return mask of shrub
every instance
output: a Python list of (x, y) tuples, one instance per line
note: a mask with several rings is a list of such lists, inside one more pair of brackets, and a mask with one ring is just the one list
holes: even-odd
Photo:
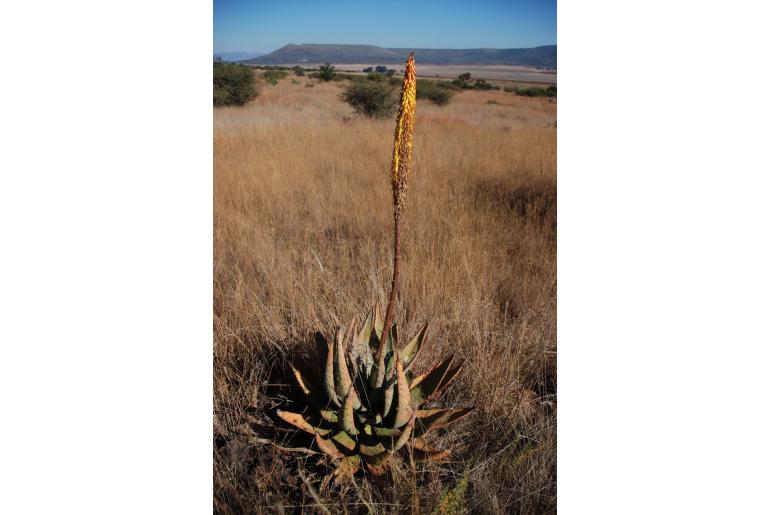
[(513, 92), (517, 95), (521, 96), (536, 97), (557, 97), (557, 90), (556, 86), (550, 86), (546, 88), (533, 86), (533, 87), (522, 88), (518, 87), (506, 87), (505, 91), (509, 92)]
[(394, 88), (387, 83), (380, 81), (366, 81), (354, 82), (347, 86), (340, 96), (340, 99), (351, 105), (358, 114), (362, 114), (368, 117), (382, 117), (390, 115), (393, 111), (397, 100), (394, 96)]
[(473, 87), (470, 83), (471, 75), (470, 73), (464, 73), (460, 75), (459, 74), (458, 78), (452, 81), (452, 84), (462, 89), (469, 89)]
[(417, 84), (416, 97), (426, 99), (437, 105), (446, 105), (450, 100), (453, 94), (453, 92), (445, 88), (439, 87), (435, 81), (421, 79), (417, 79)]
[(385, 73), (386, 76), (389, 77), (393, 77), (394, 73), (395, 75), (396, 70), (392, 69), (388, 69)]
[(367, 67), (362, 70), (365, 73), (369, 73), (373, 72), (373, 67)]
[(265, 82), (271, 85), (276, 85), (278, 81), (286, 77), (289, 74), (285, 71), (276, 69), (269, 69), (261, 73)]
[(389, 70), (388, 69), (387, 67), (383, 65), (380, 65), (375, 67), (374, 71), (378, 73), (385, 73)]
[(477, 79), (474, 84), (473, 87), (475, 89), (485, 90), (489, 90), (493, 89), (493, 86), (485, 81), (484, 79)]
[(450, 81), (436, 81), (435, 83), (438, 88), (446, 89), (452, 91), (462, 91), (463, 88), (460, 87)]
[(298, 66), (294, 66), (292, 69), (294, 72), (296, 76), (304, 76), (305, 74), (304, 70), (302, 67)]
[(250, 67), (239, 64), (215, 62), (213, 66), (213, 102), (214, 106), (238, 106), (246, 104), (247, 102), (257, 96), (258, 92), (256, 85), (254, 72)]
[(318, 78), (324, 81), (329, 81), (333, 79), (335, 74), (335, 67), (329, 63), (325, 63), (319, 67)]
[(348, 73), (335, 73), (332, 80), (337, 82), (345, 80), (357, 82), (358, 81), (365, 81), (366, 77), (359, 75)]

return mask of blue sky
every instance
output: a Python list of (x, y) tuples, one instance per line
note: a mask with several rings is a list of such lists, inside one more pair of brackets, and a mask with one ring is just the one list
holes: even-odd
[(488, 0), (470, 1), (444, 0), (380, 1), (360, 0), (356, 1), (290, 0), (269, 1), (251, 0), (214, 0), (214, 52), (253, 51), (267, 53), (289, 43), (369, 44), (386, 47), (431, 48), (523, 48), (556, 43), (556, 0), (516, 0), (500, 1)]

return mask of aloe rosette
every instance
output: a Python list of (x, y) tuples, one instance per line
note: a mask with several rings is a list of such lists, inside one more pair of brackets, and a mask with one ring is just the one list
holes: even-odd
[(379, 307), (371, 310), (363, 324), (358, 328), (354, 318), (345, 334), (339, 327), (332, 341), (316, 336), (325, 347), (326, 357), (322, 370), (316, 371), (321, 380), (315, 381), (292, 365), (295, 380), (304, 393), (307, 404), (303, 413), (278, 410), (277, 415), (286, 422), (314, 436), (317, 447), (336, 461), (341, 472), (354, 473), (364, 463), (371, 474), (380, 475), (388, 470), (390, 457), (406, 446), (418, 460), (443, 460), (449, 456), (449, 451), (432, 448), (423, 437), (428, 431), (458, 420), (471, 412), (471, 407), (421, 409), (425, 403), (438, 397), (459, 375), (463, 362), (455, 363), (454, 355), (448, 356), (425, 373), (415, 376), (410, 368), (423, 347), (427, 331), (427, 324), (399, 350), (397, 325), (393, 325), (385, 345), (383, 381), (378, 385), (375, 355), (382, 339), (383, 323)]

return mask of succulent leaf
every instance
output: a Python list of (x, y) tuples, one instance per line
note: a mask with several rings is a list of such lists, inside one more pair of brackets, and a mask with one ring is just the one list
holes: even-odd
[(396, 436), (400, 434), (399, 430), (391, 428), (381, 426), (366, 424), (364, 427), (363, 432), (368, 435), (372, 435), (373, 434), (382, 437), (389, 437)]
[(398, 343), (398, 331), (397, 324), (393, 323), (391, 330), (391, 334), (386, 343), (385, 352), (385, 378), (389, 377), (395, 360), (395, 349), (398, 348), (397, 341)]
[(375, 306), (374, 327), (376, 338), (381, 341), (384, 323), (379, 303), (378, 302)]
[(319, 413), (322, 419), (330, 423), (334, 424), (338, 423), (338, 417), (336, 412), (332, 410), (326, 409), (318, 409)]
[(324, 340), (327, 347), (327, 354), (324, 375), (324, 387), (331, 403), (335, 406), (340, 406), (340, 404), (335, 387), (334, 370), (334, 346), (328, 341)]
[(415, 436), (420, 436), (428, 431), (448, 424), (458, 420), (466, 416), (472, 412), (474, 407), (468, 408), (450, 408), (440, 409), (418, 410), (416, 412), (417, 419), (414, 431)]
[(331, 430), (312, 426), (301, 414), (287, 411), (277, 410), (276, 414), (284, 421), (310, 434), (317, 434), (325, 435), (331, 432)]
[(304, 393), (310, 398), (311, 393), (311, 389), (308, 385), (309, 383), (305, 377), (301, 373), (301, 372), (290, 363), (289, 365), (298, 384)]
[(331, 440), (323, 438), (316, 432), (315, 437), (316, 443), (321, 451), (333, 458), (337, 459), (341, 459), (345, 457), (345, 456), (334, 444)]
[(418, 355), (425, 337), (428, 326), (426, 323), (416, 336), (400, 350), (399, 354), (404, 364), (404, 368), (406, 371), (411, 364)]
[(438, 387), (435, 393), (439, 394), (445, 390), (457, 377), (463, 366), (465, 362), (464, 358), (459, 365), (448, 370)]
[(334, 473), (335, 479), (335, 484), (341, 484), (351, 480), (353, 476), (358, 470), (360, 467), (360, 457), (355, 455), (347, 456), (340, 461)]
[(408, 422), (414, 411), (410, 403), (411, 399), (409, 384), (404, 374), (403, 366), (400, 359), (396, 359), (396, 364), (396, 398), (394, 427), (399, 428)]
[(358, 430), (355, 425), (354, 408), (355, 391), (351, 385), (345, 398), (340, 412), (339, 419), (340, 427), (347, 433), (351, 435), (358, 435)]
[[(334, 365), (334, 379), (336, 387), (336, 391), (341, 399), (351, 392), (352, 381), (348, 370), (347, 363), (343, 346), (343, 337), (341, 327), (338, 327), (335, 340)], [(354, 389), (352, 389), (352, 399), (355, 409), (359, 409), (361, 405), (357, 395)]]
[(364, 456), (363, 458), (368, 471), (375, 476), (381, 476), (386, 474), (389, 470), (389, 460), (391, 456), (390, 452), (385, 451), (380, 454), (375, 456)]
[(365, 320), (363, 325), (360, 330), (355, 337), (354, 341), (354, 345), (364, 347), (369, 345), (372, 331), (373, 327), (373, 314), (374, 310), (372, 309)]
[(397, 337), (397, 331), (396, 324), (393, 324), (390, 331), (391, 335), (383, 342), (378, 347), (370, 377), (370, 383), (373, 387), (377, 388), (381, 387), (385, 379), (389, 377), (389, 373), (392, 368), (392, 357), (394, 353), (394, 341)]
[(356, 446), (355, 440), (349, 435), (343, 431), (338, 431), (331, 436), (332, 441), (333, 440), (344, 448), (350, 451), (354, 451)]
[(412, 442), (411, 447), (412, 453), (416, 460), (421, 461), (445, 461), (450, 455), (450, 451), (446, 450), (439, 450), (430, 446), (421, 438), (415, 438)]
[[(322, 419), (332, 422), (336, 422), (336, 414), (327, 409), (329, 405), (329, 400), (326, 393), (314, 383), (309, 380), (305, 375), (291, 364), (289, 364), (292, 370), (295, 380), (306, 396), (310, 404), (320, 412)], [(334, 416), (333, 421), (328, 417)]]
[(384, 398), (382, 413), (385, 417), (389, 414), (392, 407), (392, 403), (395, 393), (395, 381), (392, 379), (383, 384)]
[(407, 442), (412, 435), (415, 424), (415, 413), (413, 412), (407, 424), (404, 428), (399, 436), (393, 445), (393, 448), (389, 451), (396, 452), (402, 448)]
[(414, 379), (411, 385), (410, 392), (412, 401), (415, 405), (419, 405), (425, 402), (436, 392), (452, 362), (454, 356), (451, 355), (442, 362), (434, 367), (428, 372)]
[(373, 457), (379, 455), (387, 450), (385, 446), (378, 440), (373, 439), (366, 442), (368, 443), (359, 442), (358, 446), (358, 450), (365, 456)]

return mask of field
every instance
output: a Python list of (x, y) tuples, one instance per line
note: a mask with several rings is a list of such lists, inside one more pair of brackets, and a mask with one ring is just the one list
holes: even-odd
[[(417, 73), (418, 77), (426, 77), (448, 79), (453, 79), (463, 73), (471, 73), (472, 77), (499, 81), (543, 84), (547, 85), (556, 84), (557, 80), (556, 70), (546, 71), (524, 66), (502, 65), (442, 65), (424, 64), (419, 66)], [(365, 68), (377, 66), (382, 63), (368, 64), (335, 64), (336, 69), (348, 72), (359, 72)], [(316, 68), (324, 63), (303, 63), (302, 66), (308, 68)], [(387, 66), (397, 70), (398, 74), (403, 74), (403, 66), (393, 65)], [(283, 64), (289, 69), (296, 64)]]
[[(463, 73), (470, 73), (475, 78), (481, 78), (489, 80), (524, 82), (543, 84), (557, 84), (557, 71), (545, 71), (523, 66), (503, 65), (443, 65), (423, 64), (418, 71), (418, 77), (433, 77), (453, 79)], [(335, 67), (345, 71), (359, 71), (368, 66), (377, 66), (372, 64), (356, 65), (340, 64)], [(388, 66), (403, 72), (403, 67), (390, 65)]]
[[(262, 85), (259, 97), (242, 108), (216, 108), (214, 115), (214, 512), (225, 513), (428, 513), (458, 496), (468, 513), (554, 513), (556, 502), (556, 100), (522, 97), (500, 91), (462, 91), (444, 108), (418, 100), (413, 172), (410, 178), (403, 229), (402, 285), (397, 314), (400, 333), (410, 336), (429, 321), (428, 346), (415, 366), (419, 372), (450, 351), (468, 358), (460, 378), (439, 401), (440, 405), (475, 405), (474, 413), (433, 436), (436, 446), (453, 450), (450, 462), (411, 465), (403, 461), (388, 482), (375, 482), (362, 475), (341, 488), (324, 481), (325, 457), (288, 450), (308, 443), (293, 431), (272, 428), (271, 411), (290, 388), (282, 360), (306, 354), (315, 330), (328, 334), (378, 301), (384, 305), (390, 282), (392, 226), (388, 175), (395, 117), (377, 120), (359, 118), (337, 97), (345, 82), (320, 83), (291, 75), (274, 86)], [(263, 434), (248, 436), (247, 422)]]

